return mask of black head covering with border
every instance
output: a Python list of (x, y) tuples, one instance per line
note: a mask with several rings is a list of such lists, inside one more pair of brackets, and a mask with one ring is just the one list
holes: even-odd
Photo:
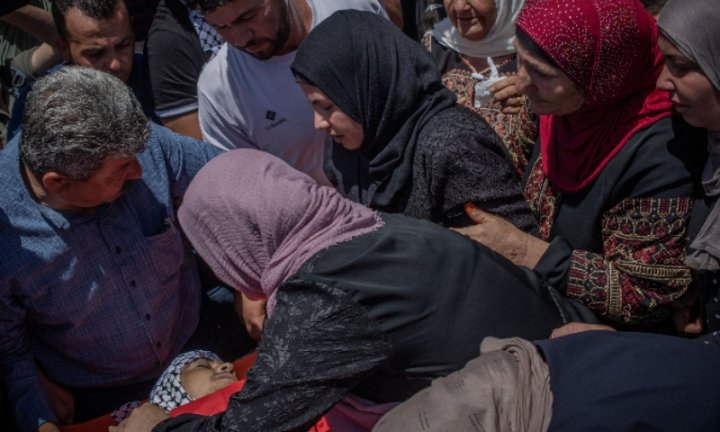
[(385, 18), (368, 12), (345, 10), (335, 13), (312, 30), (299, 47), (291, 69), (298, 79), (317, 87), (344, 112), (362, 125), (365, 137), (360, 149), (355, 151), (347, 150), (330, 137), (326, 140), (324, 169), (330, 180), (345, 197), (380, 210), (394, 211), (399, 199), (407, 190), (412, 177), (414, 151), (418, 135), (425, 124), (437, 113), (456, 104), (454, 93), (443, 86), (436, 64), (420, 44), (405, 35)]

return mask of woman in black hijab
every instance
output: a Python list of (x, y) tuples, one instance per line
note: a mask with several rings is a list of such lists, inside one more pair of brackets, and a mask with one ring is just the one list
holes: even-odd
[(422, 46), (407, 37), (385, 19), (364, 12), (346, 10), (338, 12), (318, 25), (304, 40), (297, 52), (292, 69), (315, 110), (315, 126), (328, 132), (325, 154), (325, 173), (345, 197), (375, 209), (404, 214), (449, 226), (465, 226), (471, 223), (465, 219), (463, 205), (469, 202), (506, 219), (524, 231), (535, 232), (536, 222), (525, 202), (510, 160), (500, 139), (489, 125), (468, 110), (456, 104), (455, 95), (442, 85), (436, 66)]

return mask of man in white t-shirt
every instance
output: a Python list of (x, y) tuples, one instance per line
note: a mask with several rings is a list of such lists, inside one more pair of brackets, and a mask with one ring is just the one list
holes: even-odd
[(245, 148), (256, 148), (278, 156), (299, 170), (306, 173), (322, 184), (330, 184), (323, 171), (323, 148), (324, 132), (314, 130), (313, 109), (296, 83), (289, 67), (294, 58), (296, 49), (310, 30), (337, 10), (348, 9), (366, 10), (387, 16), (378, 0), (199, 0), (199, 6), (205, 18), (227, 42), (205, 67), (198, 82), (199, 120), (204, 139), (211, 144), (222, 149)]

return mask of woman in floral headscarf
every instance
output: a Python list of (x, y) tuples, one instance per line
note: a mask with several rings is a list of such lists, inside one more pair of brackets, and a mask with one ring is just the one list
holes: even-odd
[(478, 225), (463, 231), (519, 264), (532, 268), (547, 282), (614, 324), (653, 325), (669, 316), (670, 306), (687, 292), (691, 274), (684, 262), (686, 226), (694, 195), (693, 180), (702, 167), (703, 135), (689, 129), (681, 119), (671, 117), (671, 103), (667, 93), (654, 87), (663, 65), (657, 43), (658, 33), (654, 21), (637, 0), (528, 0), (517, 21), (518, 89), (528, 97), (531, 110), (540, 114), (540, 139), (525, 179), (525, 196), (540, 220), (540, 239), (523, 234), (494, 217), (474, 208), (466, 209)]

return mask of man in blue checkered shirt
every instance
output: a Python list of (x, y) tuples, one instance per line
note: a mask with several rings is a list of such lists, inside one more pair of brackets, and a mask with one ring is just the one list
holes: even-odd
[(68, 67), (37, 82), (27, 101), (22, 132), (0, 154), (0, 196), (0, 357), (8, 395), (20, 431), (58, 431), (56, 411), (79, 420), (82, 395), (107, 386), (117, 398), (145, 391), (143, 386), (159, 375), (168, 362), (180, 352), (198, 325), (201, 289), (194, 257), (176, 222), (175, 208), (196, 172), (219, 152), (205, 143), (181, 137), (161, 127), (149, 124), (130, 88), (116, 78), (90, 68)]

